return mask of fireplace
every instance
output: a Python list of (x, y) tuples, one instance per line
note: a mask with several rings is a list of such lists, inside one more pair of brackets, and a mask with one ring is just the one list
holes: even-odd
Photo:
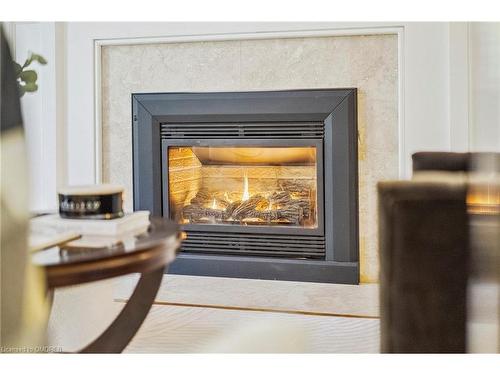
[(357, 283), (359, 279), (357, 188), (357, 154), (356, 89), (325, 89), (319, 90), (208, 93), (173, 93), (133, 94), (133, 129), (134, 209), (146, 209), (177, 222), (187, 234), (181, 253), (168, 272), (182, 274), (324, 282)]

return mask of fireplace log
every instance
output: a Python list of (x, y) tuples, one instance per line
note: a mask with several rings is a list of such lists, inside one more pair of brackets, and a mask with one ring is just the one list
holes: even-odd
[(215, 209), (204, 207), (199, 205), (191, 204), (192, 205), (185, 206), (182, 211), (183, 217), (191, 222), (195, 222), (201, 219), (206, 218), (213, 218), (217, 220), (223, 220), (225, 217), (225, 210)]
[(285, 191), (297, 193), (302, 193), (309, 194), (309, 192), (311, 188), (311, 184), (310, 180), (279, 180), (278, 184), (283, 191)]
[(196, 195), (190, 202), (192, 205), (196, 205), (201, 206), (208, 203), (212, 201), (213, 197), (207, 190), (202, 189), (198, 191)]
[(226, 219), (229, 219), (232, 215), (235, 209), (239, 207), (240, 206), (242, 202), (241, 201), (238, 201), (230, 203), (226, 209), (225, 216)]
[(302, 209), (299, 207), (287, 207), (287, 208), (272, 210), (258, 211), (260, 210), (252, 210), (248, 212), (246, 218), (257, 218), (262, 220), (266, 222), (270, 222), (278, 220), (285, 220), (291, 223), (295, 224), (299, 224), (303, 216)]
[(297, 199), (292, 198), (288, 191), (282, 191), (280, 192), (273, 193), (269, 199), (272, 204), (275, 204), (285, 209), (291, 207), (289, 208), (296, 207), (300, 207), (302, 211), (304, 216), (307, 217), (310, 215), (311, 203), (309, 196), (310, 195), (302, 196)]
[(190, 203), (194, 205), (202, 206), (211, 205), (214, 200), (215, 200), (217, 207), (227, 208), (230, 204), (226, 199), (218, 197), (213, 193), (211, 193), (206, 190), (200, 190), (196, 195), (195, 197), (191, 199)]
[(232, 217), (238, 220), (242, 220), (248, 217), (249, 213), (254, 210), (260, 205), (266, 204), (267, 206), (269, 202), (265, 198), (260, 195), (254, 195), (247, 200), (240, 203), (241, 204), (232, 211)]
[(287, 205), (291, 198), (289, 192), (287, 191), (279, 191), (281, 192), (276, 192), (272, 194), (269, 198), (270, 201), (275, 204), (282, 205)]
[(302, 198), (298, 199), (292, 199), (289, 204), (289, 207), (298, 207), (302, 210), (304, 217), (309, 217), (311, 213), (311, 203), (309, 199), (305, 199)]
[[(292, 181), (285, 181), (280, 184), (281, 188), (290, 188), (290, 191), (280, 191), (274, 192), (268, 199), (258, 194), (251, 196), (247, 201), (237, 201), (230, 203), (226, 199), (218, 197), (214, 194), (202, 188), (191, 201), (190, 205), (184, 207), (182, 211), (183, 217), (192, 222), (198, 222), (204, 219), (213, 219), (219, 221), (228, 221), (233, 220), (242, 221), (246, 219), (258, 219), (269, 223), (273, 221), (283, 220), (292, 223), (298, 224), (305, 218), (309, 217), (311, 213), (311, 202), (307, 183)], [(218, 208), (216, 209), (209, 207), (214, 201)]]

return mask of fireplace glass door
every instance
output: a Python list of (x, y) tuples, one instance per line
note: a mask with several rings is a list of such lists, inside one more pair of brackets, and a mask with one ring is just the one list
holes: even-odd
[(318, 204), (318, 158), (322, 157), (319, 153), (318, 147), (313, 145), (301, 146), (253, 146), (248, 145), (236, 146), (215, 145), (205, 146), (184, 146), (170, 145), (164, 149), (168, 168), (167, 176), (168, 198), (168, 217), (184, 226), (198, 225), (207, 226), (258, 228), (263, 227), (317, 229), (319, 221)]

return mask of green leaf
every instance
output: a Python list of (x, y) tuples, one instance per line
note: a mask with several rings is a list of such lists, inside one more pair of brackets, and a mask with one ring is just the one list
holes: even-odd
[(21, 80), (27, 83), (31, 82), (35, 83), (37, 79), (37, 75), (36, 71), (32, 70), (25, 70), (27, 71), (22, 71), (19, 76)]
[(33, 61), (37, 61), (39, 64), (43, 65), (47, 64), (47, 62), (43, 56), (33, 53), (31, 53), (31, 54), (26, 60), (22, 67), (24, 70), (24, 68), (30, 66)]
[(38, 54), (32, 53), (31, 53), (30, 57), (26, 60), (23, 66), (23, 68), (29, 66), (33, 61), (37, 61), (39, 64), (43, 65), (47, 64), (47, 62), (44, 57)]
[(43, 56), (33, 53), (31, 53), (22, 66), (16, 62), (13, 61), (14, 66), (14, 70), (16, 74), (18, 86), (19, 96), (21, 97), (27, 92), (34, 92), (38, 90), (38, 86), (36, 83), (38, 76), (35, 70), (23, 70), (27, 67), (33, 62), (35, 61), (42, 65), (48, 64)]
[(36, 83), (34, 82), (28, 82), (23, 86), (22, 86), (26, 92), (33, 92), (37, 91), (38, 87)]
[(21, 65), (14, 61), (13, 60), (14, 68), (14, 69), (16, 77), (20, 77), (19, 76), (22, 71), (22, 69)]
[(44, 65), (48, 64), (47, 63), (47, 62), (43, 56), (36, 54), (32, 54), (31, 57), (32, 60), (36, 60), (39, 64)]

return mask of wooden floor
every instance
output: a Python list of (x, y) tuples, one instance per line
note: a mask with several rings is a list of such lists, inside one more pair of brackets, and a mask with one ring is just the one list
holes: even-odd
[(284, 353), (377, 353), (379, 349), (379, 319), (355, 318), (279, 313), (176, 306), (154, 306), (141, 329), (126, 350), (127, 353), (198, 353), (202, 352), (247, 353)]
[[(212, 352), (295, 352), (318, 353), (377, 353), (379, 348), (378, 289), (377, 284), (366, 284), (357, 286), (329, 284), (220, 278), (167, 275), (164, 279), (152, 310), (136, 336), (126, 350), (127, 353), (189, 353)], [(52, 345), (75, 346), (67, 349), (75, 349), (98, 332), (112, 317), (103, 313), (99, 316), (99, 307), (85, 313), (78, 308), (84, 294), (95, 302), (97, 294), (108, 288), (101, 300), (100, 307), (106, 300), (108, 313), (116, 314), (130, 295), (138, 277), (117, 278), (112, 284), (102, 283), (59, 291), (56, 295), (52, 324)], [(80, 320), (93, 320), (92, 325), (82, 335), (82, 326), (75, 327), (62, 321), (69, 315), (75, 320), (78, 314), (84, 315)], [(68, 330), (79, 338), (72, 341), (64, 337)]]

